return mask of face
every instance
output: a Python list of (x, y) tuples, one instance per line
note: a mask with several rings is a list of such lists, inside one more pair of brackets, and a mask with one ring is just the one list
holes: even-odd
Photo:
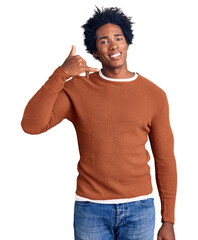
[(126, 67), (126, 59), (127, 55), (128, 45), (120, 27), (117, 25), (109, 23), (106, 24), (97, 29), (96, 34), (97, 38), (96, 43), (96, 48), (97, 50), (93, 52), (94, 56), (98, 57), (100, 60), (104, 69), (104, 67), (113, 69), (117, 68)]

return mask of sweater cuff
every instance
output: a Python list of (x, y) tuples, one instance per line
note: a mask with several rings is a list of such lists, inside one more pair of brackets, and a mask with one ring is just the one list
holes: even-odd
[(162, 197), (161, 200), (161, 217), (162, 215), (161, 222), (165, 221), (166, 222), (168, 222), (174, 224), (175, 222), (175, 198), (168, 198)]
[(61, 90), (63, 88), (66, 81), (66, 80), (70, 78), (70, 76), (65, 73), (63, 69), (62, 69), (60, 65), (59, 67), (55, 69), (55, 70), (46, 82), (43, 87), (48, 91), (56, 92)]
[(64, 73), (67, 78), (68, 78), (72, 77), (68, 75), (60, 65), (59, 67)]

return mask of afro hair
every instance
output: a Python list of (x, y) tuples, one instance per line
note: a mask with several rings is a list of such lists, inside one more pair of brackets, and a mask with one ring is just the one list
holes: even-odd
[(126, 41), (128, 45), (132, 44), (132, 41), (134, 36), (132, 28), (132, 24), (134, 24), (135, 23), (131, 21), (131, 17), (127, 17), (122, 11), (120, 8), (115, 7), (105, 8), (102, 7), (101, 11), (96, 5), (96, 7), (95, 14), (89, 19), (87, 21), (84, 25), (80, 26), (84, 29), (84, 43), (86, 47), (86, 51), (91, 54), (92, 54), (95, 59), (100, 59), (93, 55), (93, 51), (96, 50), (96, 41), (97, 37), (96, 34), (96, 30), (100, 27), (105, 24), (110, 23), (117, 25), (120, 27), (125, 37)]

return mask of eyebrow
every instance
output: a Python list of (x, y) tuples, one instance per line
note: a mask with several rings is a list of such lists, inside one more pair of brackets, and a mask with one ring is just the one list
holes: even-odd
[[(108, 38), (108, 36), (104, 36), (104, 37), (99, 38), (99, 40)], [(114, 36), (123, 36), (123, 34), (114, 34)]]

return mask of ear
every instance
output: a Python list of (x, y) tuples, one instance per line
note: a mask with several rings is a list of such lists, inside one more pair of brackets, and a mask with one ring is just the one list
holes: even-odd
[(98, 57), (97, 50), (94, 50), (93, 53), (93, 54), (97, 59)]

